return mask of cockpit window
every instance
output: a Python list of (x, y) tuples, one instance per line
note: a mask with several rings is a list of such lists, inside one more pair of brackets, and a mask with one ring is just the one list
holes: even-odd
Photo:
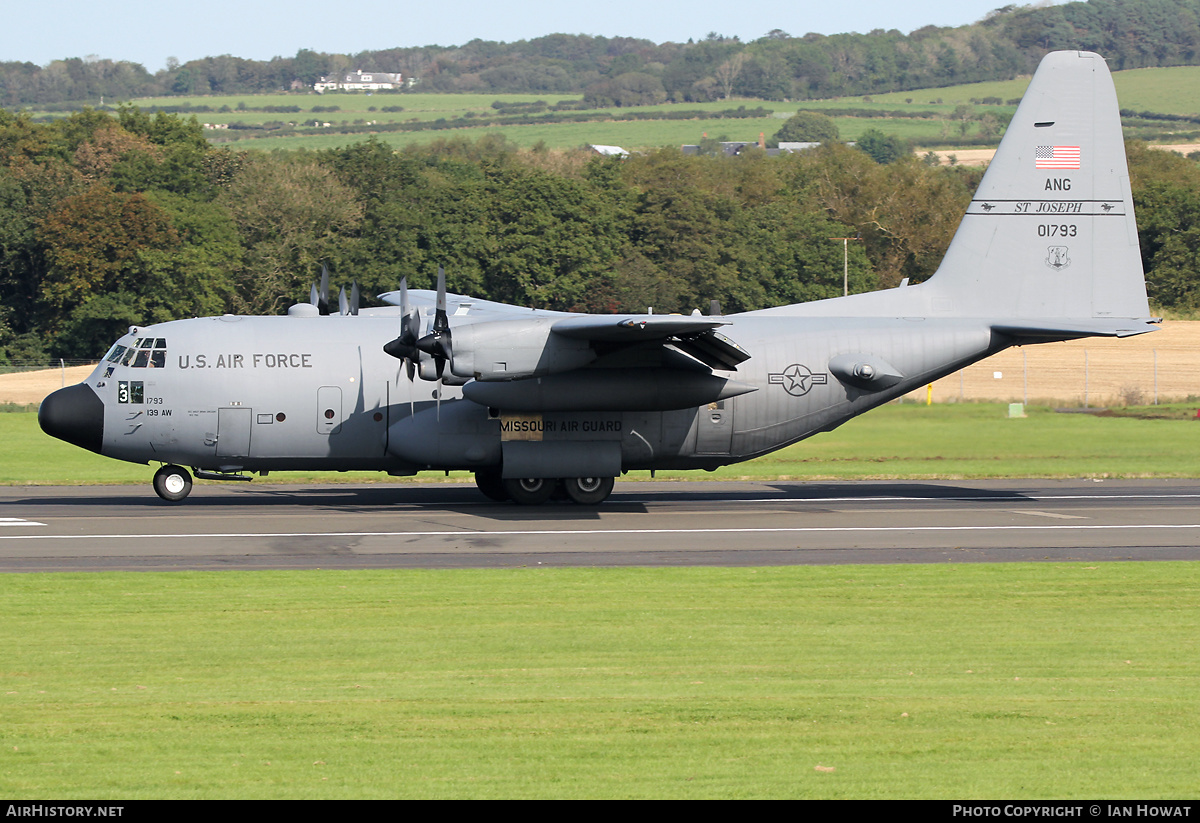
[(126, 347), (119, 344), (114, 344), (105, 359), (108, 362), (117, 363), (126, 351)]
[(147, 337), (138, 341), (127, 349), (123, 346), (115, 346), (107, 359), (112, 362), (119, 362), (123, 365), (138, 368), (162, 368), (166, 366), (167, 346), (166, 338), (151, 338)]

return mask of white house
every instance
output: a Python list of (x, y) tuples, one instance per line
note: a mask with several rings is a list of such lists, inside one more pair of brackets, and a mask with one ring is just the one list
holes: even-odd
[(314, 91), (321, 93), (328, 91), (371, 91), (400, 89), (403, 85), (402, 73), (370, 72), (364, 73), (361, 69), (355, 72), (340, 76), (321, 77), (319, 81), (313, 85)]

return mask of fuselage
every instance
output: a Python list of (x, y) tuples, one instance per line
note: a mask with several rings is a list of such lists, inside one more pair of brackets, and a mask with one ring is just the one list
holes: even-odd
[[(582, 455), (604, 452), (620, 469), (712, 468), (753, 458), (841, 424), (854, 416), (1007, 346), (985, 323), (960, 320), (732, 315), (723, 331), (752, 355), (735, 370), (717, 374), (754, 387), (741, 395), (685, 408), (646, 408), (628, 393), (630, 410), (622, 410), (623, 397), (603, 398), (602, 409), (522, 410), (488, 407), (462, 397), (462, 388), (409, 377), (403, 363), (383, 352), (383, 345), (396, 335), (397, 313), (383, 308), (355, 316), (198, 318), (135, 328), (120, 339), (85, 383), (47, 398), (41, 416), (49, 432), (119, 460), (180, 464), (215, 472), (256, 472), (278, 470), (374, 470), (403, 475), (425, 470), (498, 468), (509, 442), (556, 444)], [(602, 358), (576, 375), (583, 385), (614, 367)], [(688, 371), (669, 364), (653, 374), (688, 378)], [(68, 400), (75, 407), (85, 400), (88, 410), (63, 411)], [(554, 407), (571, 406), (571, 398), (555, 398)], [(866, 377), (853, 373), (861, 363), (868, 366)], [(672, 406), (668, 399), (648, 403)]]

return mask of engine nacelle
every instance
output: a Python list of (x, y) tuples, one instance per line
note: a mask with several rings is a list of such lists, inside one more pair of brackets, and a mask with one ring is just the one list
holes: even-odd
[(587, 340), (571, 339), (554, 333), (551, 327), (558, 318), (532, 318), (453, 326), (453, 357), (451, 368), (454, 374), (462, 378), (473, 378), (480, 381), (508, 381), (565, 372), (587, 365), (597, 357), (596, 353)]

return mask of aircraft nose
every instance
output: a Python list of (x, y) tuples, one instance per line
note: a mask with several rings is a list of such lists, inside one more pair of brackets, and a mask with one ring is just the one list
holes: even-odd
[(43, 400), (39, 407), (38, 418), (42, 430), (49, 435), (97, 453), (101, 453), (103, 438), (104, 406), (103, 401), (89, 385), (82, 383), (54, 391)]

